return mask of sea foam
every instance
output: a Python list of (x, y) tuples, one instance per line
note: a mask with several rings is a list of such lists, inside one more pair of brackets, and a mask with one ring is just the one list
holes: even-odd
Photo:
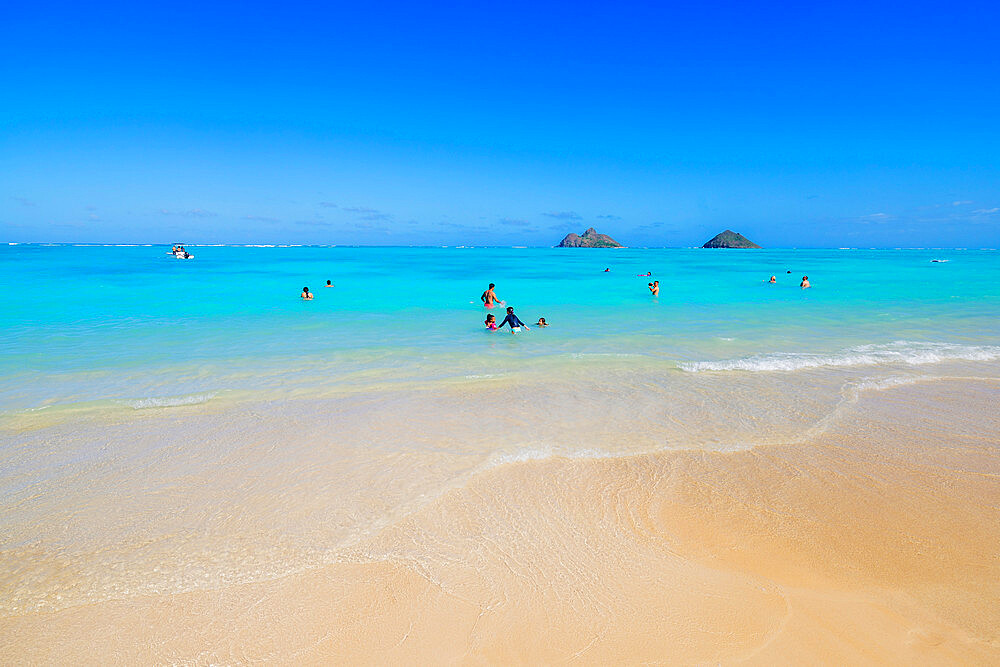
[(213, 393), (203, 393), (201, 394), (195, 394), (164, 397), (151, 397), (139, 399), (127, 399), (119, 401), (119, 404), (136, 409), (175, 407), (196, 405), (208, 402), (217, 395)]
[(981, 346), (903, 341), (897, 341), (889, 344), (856, 346), (833, 354), (820, 354), (783, 352), (757, 355), (727, 360), (680, 363), (679, 368), (690, 372), (713, 371), (742, 371), (757, 372), (790, 371), (821, 367), (873, 366), (898, 364), (907, 365), (920, 365), (952, 360), (961, 361), (986, 361), (1000, 359), (1000, 346)]

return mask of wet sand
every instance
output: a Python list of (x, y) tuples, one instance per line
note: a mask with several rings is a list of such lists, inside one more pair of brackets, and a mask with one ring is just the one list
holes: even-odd
[(1000, 386), (996, 381), (941, 380), (869, 392), (809, 441), (730, 452), (670, 451), (594, 459), (554, 457), (515, 462), (486, 469), (343, 550), (337, 561), (272, 579), (164, 595), (140, 595), (0, 618), (0, 661), (6, 664), (69, 663), (241, 663), (265, 661), (289, 664), (591, 663), (918, 664), (996, 664), (1000, 659)]

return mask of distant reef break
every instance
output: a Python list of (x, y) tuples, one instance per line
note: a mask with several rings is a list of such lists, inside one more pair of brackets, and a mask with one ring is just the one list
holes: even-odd
[(609, 248), (618, 248), (625, 247), (607, 235), (598, 233), (592, 226), (586, 230), (581, 236), (574, 233), (568, 234), (556, 247)]
[(729, 230), (725, 230), (711, 239), (702, 246), (704, 248), (729, 248), (752, 249), (760, 249), (761, 247), (740, 234)]

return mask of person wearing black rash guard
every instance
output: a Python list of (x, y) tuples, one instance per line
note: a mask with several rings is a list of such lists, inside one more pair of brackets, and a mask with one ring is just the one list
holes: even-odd
[(501, 324), (496, 328), (501, 329), (505, 324), (509, 324), (512, 333), (519, 331), (522, 327), (526, 330), (530, 329), (513, 313), (513, 307), (507, 307), (506, 311), (507, 315)]

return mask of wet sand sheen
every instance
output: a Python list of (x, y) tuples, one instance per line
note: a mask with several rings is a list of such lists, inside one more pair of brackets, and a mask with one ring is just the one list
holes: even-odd
[(995, 663), (1000, 657), (1000, 436), (996, 382), (943, 381), (872, 392), (811, 442), (734, 452), (666, 452), (605, 459), (554, 458), (510, 464), (487, 470), (344, 552), (342, 562), (274, 580), (173, 595), (149, 596), (0, 619), (0, 653), (6, 662), (79, 662), (85, 656), (94, 661), (226, 663), (264, 659), (287, 663), (484, 662), (680, 662)]

